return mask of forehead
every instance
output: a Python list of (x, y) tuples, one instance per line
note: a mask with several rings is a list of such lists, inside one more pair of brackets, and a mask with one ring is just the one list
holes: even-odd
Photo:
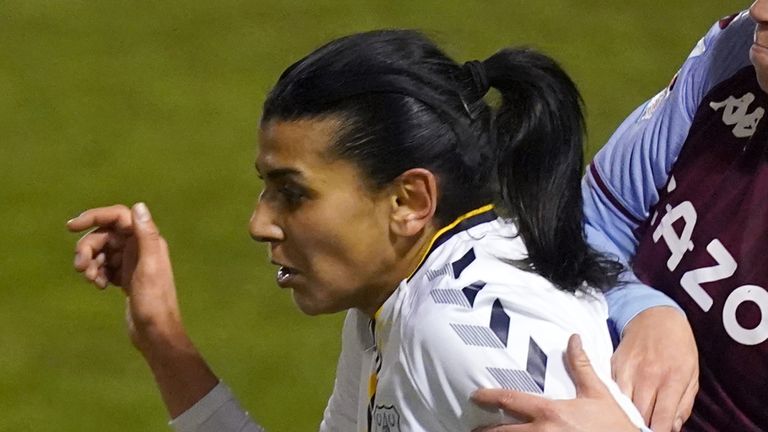
[(259, 132), (259, 148), (255, 167), (263, 174), (270, 170), (291, 168), (300, 170), (310, 167), (318, 168), (333, 162), (329, 156), (329, 149), (338, 128), (338, 121), (331, 119), (324, 119), (316, 120), (303, 119), (287, 121), (274, 120), (263, 123)]
[(276, 120), (262, 123), (259, 133), (260, 138), (258, 155), (256, 159), (256, 168), (264, 179), (292, 178), (319, 191), (334, 189), (338, 190), (357, 189), (366, 190), (366, 177), (354, 162), (335, 156), (330, 148), (335, 139), (341, 123), (336, 118), (325, 118), (323, 119), (307, 119), (286, 121)]

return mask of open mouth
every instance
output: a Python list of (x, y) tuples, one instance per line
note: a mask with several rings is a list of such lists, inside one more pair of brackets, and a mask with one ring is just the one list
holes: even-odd
[(285, 266), (280, 266), (277, 271), (276, 278), (278, 285), (282, 286), (286, 286), (295, 277), (296, 273), (292, 268)]

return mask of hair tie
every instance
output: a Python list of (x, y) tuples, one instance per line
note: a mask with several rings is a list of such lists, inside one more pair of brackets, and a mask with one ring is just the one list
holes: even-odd
[(471, 77), (476, 94), (477, 100), (483, 98), (490, 88), (490, 84), (484, 63), (477, 60), (467, 61), (463, 66), (463, 69), (468, 72)]

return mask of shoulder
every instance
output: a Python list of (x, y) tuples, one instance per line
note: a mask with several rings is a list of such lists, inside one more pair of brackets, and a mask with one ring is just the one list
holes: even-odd
[(713, 87), (730, 77), (744, 67), (750, 65), (749, 53), (752, 42), (755, 25), (747, 11), (742, 12), (720, 20), (714, 24), (706, 34), (696, 45), (670, 87), (674, 89), (681, 80), (680, 93), (695, 93), (697, 101)]
[(445, 424), (456, 424), (456, 430), (469, 430), (482, 425), (516, 420), (477, 408), (469, 400), (472, 392), (483, 387), (515, 389), (554, 398), (574, 397), (575, 391), (562, 360), (568, 337), (575, 332), (591, 336), (587, 339), (591, 359), (596, 352), (606, 360), (595, 363), (604, 374), (609, 374), (610, 342), (606, 327), (607, 308), (601, 294), (579, 296), (558, 290), (544, 277), (517, 267), (514, 263), (527, 255), (521, 238), (517, 237), (513, 225), (497, 220), (483, 229), (471, 230), (453, 238), (438, 249), (408, 283), (408, 301), (399, 325), (400, 360), (410, 385), (429, 410)]
[(416, 392), (434, 414), (450, 423), (461, 425), (461, 430), (470, 430), (481, 425), (516, 419), (480, 410), (469, 402), (470, 395), (479, 388), (506, 388), (557, 398), (574, 397), (575, 391), (562, 360), (568, 337), (573, 333), (591, 334), (596, 340), (603, 336), (604, 357), (609, 359), (610, 343), (605, 326), (605, 316), (562, 299), (575, 297), (569, 294), (540, 296), (535, 293), (538, 287), (530, 286), (530, 292), (525, 295), (522, 287), (479, 282), (465, 286), (450, 284), (430, 289), (430, 297), (415, 308), (403, 324), (401, 336), (402, 344), (401, 357), (406, 373)]
[[(447, 246), (452, 247), (451, 259), (435, 261), (411, 283), (414, 297), (409, 311), (403, 318), (401, 330), (402, 358), (411, 380), (422, 398), (440, 416), (455, 418), (470, 429), (481, 424), (472, 421), (491, 421), (487, 413), (476, 411), (469, 402), (469, 395), (479, 387), (502, 387), (542, 394), (552, 397), (568, 397), (573, 395), (573, 386), (562, 364), (562, 354), (571, 333), (598, 333), (606, 339), (608, 353), (610, 349), (605, 323), (607, 312), (602, 296), (597, 294), (592, 298), (583, 298), (558, 290), (541, 276), (519, 269), (497, 254), (505, 240), (490, 236), (485, 240), (457, 241)], [(513, 247), (516, 240), (508, 239)], [(495, 243), (492, 248), (486, 241)]]

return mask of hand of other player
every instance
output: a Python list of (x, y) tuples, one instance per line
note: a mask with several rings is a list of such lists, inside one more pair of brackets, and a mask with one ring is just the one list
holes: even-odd
[(631, 398), (652, 430), (661, 432), (678, 431), (690, 415), (698, 387), (699, 368), (697, 347), (688, 321), (680, 312), (670, 307), (653, 307), (642, 312), (632, 319), (625, 329), (620, 343), (612, 358), (612, 370), (613, 376), (623, 392)]
[(570, 337), (566, 354), (566, 365), (575, 384), (577, 397), (569, 400), (553, 400), (523, 392), (499, 389), (482, 389), (475, 392), (472, 397), (473, 401), (481, 406), (494, 409), (500, 409), (528, 423), (512, 425), (499, 425), (477, 429), (473, 432), (533, 432), (537, 431), (556, 432), (585, 432), (604, 431), (621, 432), (625, 431), (637, 432), (638, 428), (634, 426), (592, 368), (590, 361), (583, 349), (578, 334)]

